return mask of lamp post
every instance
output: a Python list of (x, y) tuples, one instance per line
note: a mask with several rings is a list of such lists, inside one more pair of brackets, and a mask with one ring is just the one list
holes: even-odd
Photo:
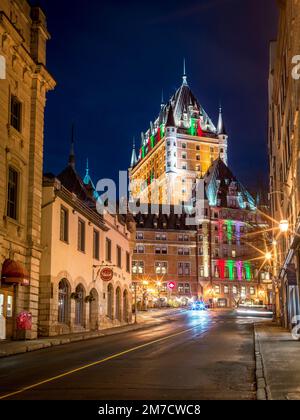
[(135, 310), (134, 311), (135, 315), (134, 319), (134, 323), (137, 324), (137, 282), (133, 282), (134, 286), (134, 306)]

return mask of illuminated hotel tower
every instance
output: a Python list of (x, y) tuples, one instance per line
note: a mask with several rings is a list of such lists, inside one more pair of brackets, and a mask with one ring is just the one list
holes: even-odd
[(187, 78), (184, 67), (183, 81), (181, 86), (166, 104), (162, 101), (160, 112), (154, 123), (150, 121), (150, 128), (141, 134), (141, 145), (137, 152), (134, 145), (131, 158), (131, 164), (129, 172), (131, 198), (140, 199), (141, 203), (155, 202), (162, 204), (170, 203), (176, 205), (190, 202), (192, 188), (197, 179), (201, 179), (215, 160), (220, 157), (227, 165), (227, 147), (228, 137), (224, 126), (221, 106), (219, 112), (219, 121), (216, 127), (192, 92), (187, 82)]

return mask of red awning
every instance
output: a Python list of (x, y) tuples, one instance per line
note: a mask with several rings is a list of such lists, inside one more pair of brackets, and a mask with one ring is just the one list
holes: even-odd
[(19, 284), (25, 286), (29, 286), (30, 281), (28, 280), (30, 279), (29, 274), (25, 267), (19, 262), (12, 260), (9, 259), (5, 260), (2, 267), (1, 278), (1, 282), (5, 284)]

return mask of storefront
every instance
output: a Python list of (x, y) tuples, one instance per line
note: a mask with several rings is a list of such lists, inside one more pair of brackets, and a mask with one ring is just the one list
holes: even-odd
[(16, 313), (15, 309), (16, 305), (17, 291), (19, 286), (29, 286), (29, 275), (26, 269), (21, 263), (9, 259), (4, 261), (2, 268), (1, 274), (0, 297), (0, 340), (10, 339), (13, 338), (15, 331), (16, 317)]

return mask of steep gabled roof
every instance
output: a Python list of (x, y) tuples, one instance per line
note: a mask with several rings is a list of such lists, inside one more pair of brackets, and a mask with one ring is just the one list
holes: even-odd
[(253, 210), (256, 208), (255, 201), (251, 195), (234, 175), (221, 158), (218, 158), (212, 165), (207, 172), (204, 178), (206, 191), (210, 206), (228, 207), (227, 197), (231, 194), (230, 190), (234, 185), (234, 192), (237, 197), (237, 200), (240, 208), (249, 208)]
[(66, 189), (72, 193), (76, 194), (78, 198), (87, 204), (91, 205), (95, 205), (95, 200), (94, 200), (90, 190), (84, 183), (81, 177), (77, 173), (74, 167), (69, 164), (57, 177), (61, 183)]

